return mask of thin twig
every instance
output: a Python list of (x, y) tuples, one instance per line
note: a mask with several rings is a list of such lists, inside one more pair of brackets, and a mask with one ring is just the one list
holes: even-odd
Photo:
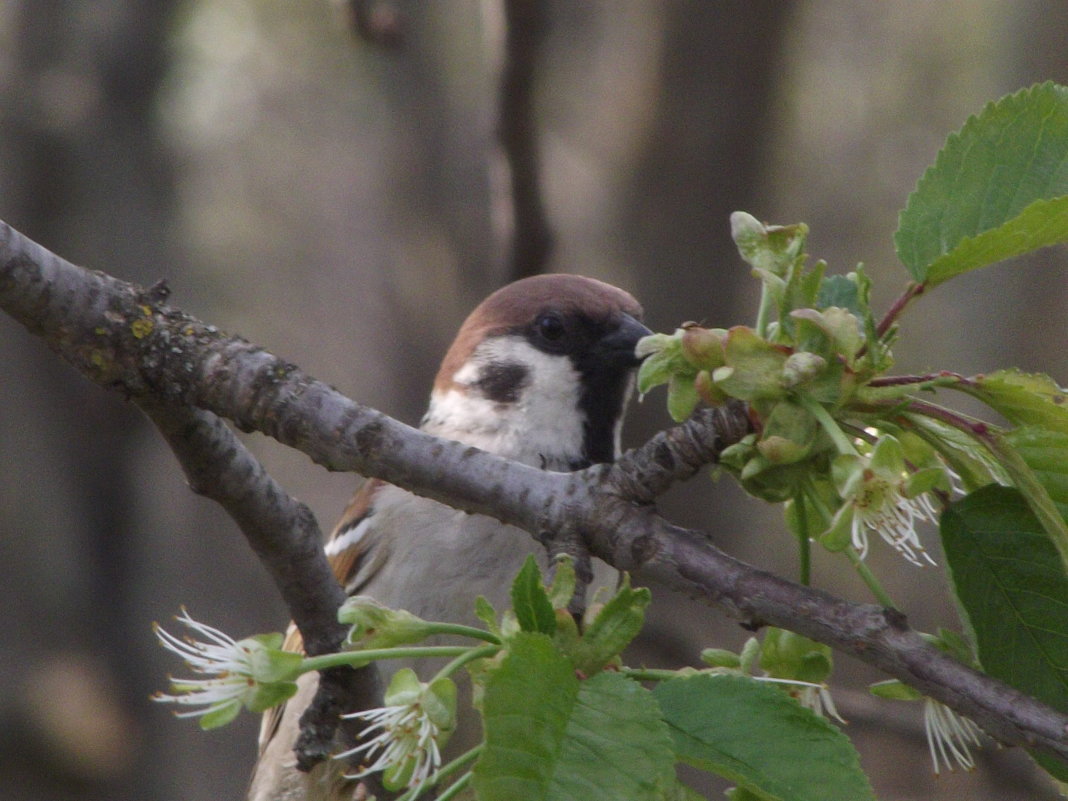
[(910, 282), (903, 293), (896, 299), (876, 329), (877, 336), (882, 338), (904, 310), (915, 298), (920, 296), (925, 291), (926, 287), (925, 283)]

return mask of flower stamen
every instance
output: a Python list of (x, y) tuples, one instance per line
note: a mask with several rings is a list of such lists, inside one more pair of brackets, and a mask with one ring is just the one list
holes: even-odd
[(982, 747), (979, 738), (980, 729), (973, 721), (958, 714), (944, 704), (929, 698), (924, 699), (924, 726), (935, 774), (940, 774), (940, 764), (944, 763), (947, 769), (951, 772), (955, 770), (954, 761), (964, 770), (971, 770), (976, 765), (969, 746)]

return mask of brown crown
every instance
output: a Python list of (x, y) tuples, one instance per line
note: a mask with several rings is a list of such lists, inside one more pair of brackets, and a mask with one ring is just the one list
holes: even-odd
[(435, 390), (444, 390), (451, 384), (453, 375), (465, 364), (477, 346), (488, 337), (503, 333), (531, 322), (538, 314), (551, 309), (566, 315), (578, 313), (596, 321), (607, 321), (625, 312), (640, 321), (643, 308), (630, 294), (609, 284), (583, 276), (564, 274), (550, 274), (525, 278), (505, 286), (490, 295), (468, 315), (444, 360), (434, 383)]

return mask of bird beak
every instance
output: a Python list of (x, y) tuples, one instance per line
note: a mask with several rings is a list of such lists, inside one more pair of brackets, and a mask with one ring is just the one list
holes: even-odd
[(601, 346), (608, 352), (616, 354), (627, 367), (637, 367), (643, 360), (635, 355), (635, 346), (640, 339), (653, 333), (650, 329), (630, 315), (623, 313), (621, 322), (617, 329), (602, 339)]

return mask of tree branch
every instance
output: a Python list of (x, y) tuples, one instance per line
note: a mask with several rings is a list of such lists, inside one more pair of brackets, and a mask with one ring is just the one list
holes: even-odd
[[(275, 582), (302, 637), (305, 651), (311, 656), (339, 651), (348, 629), (337, 621), (337, 610), (347, 597), (333, 574), (322, 547), (323, 535), (310, 509), (287, 494), (225, 424), (211, 412), (161, 403), (151, 396), (140, 396), (136, 401), (163, 435), (182, 467), (192, 490), (219, 503), (232, 517)], [(301, 721), (301, 736), (295, 748), (299, 765), (306, 770), (332, 753), (339, 712), (371, 709), (381, 704), (377, 667), (373, 664), (360, 668), (335, 668), (322, 672), (318, 692)]]
[(323, 537), (311, 510), (288, 495), (222, 421), (211, 413), (186, 407), (174, 407), (154, 403), (150, 397), (140, 397), (136, 402), (153, 421), (170, 446), (182, 467), (192, 490), (219, 503), (237, 523), (250, 545), (274, 579), (302, 635), (308, 655), (336, 652), (344, 639), (347, 627), (330, 618), (346, 598), (323, 553)]
[(357, 404), (257, 346), (232, 338), (122, 281), (73, 266), (0, 223), (0, 307), (47, 340), (60, 355), (98, 383), (131, 395), (205, 409), (299, 449), (329, 469), (355, 471), (385, 480), (469, 512), (486, 514), (533, 532), (581, 533), (593, 554), (644, 579), (665, 584), (750, 623), (766, 623), (787, 628), (851, 654), (968, 716), (1003, 743), (1030, 747), (1068, 760), (1068, 716), (960, 663), (924, 642), (897, 611), (845, 601), (746, 565), (715, 548), (703, 532), (678, 528), (659, 517), (648, 501), (654, 493), (637, 487), (631, 470), (642, 471), (658, 491), (716, 457), (721, 447), (747, 429), (744, 413), (735, 408), (705, 415), (705, 422), (729, 426), (718, 432), (698, 434), (700, 419), (660, 436), (619, 462), (576, 473), (549, 473), (425, 434)]

